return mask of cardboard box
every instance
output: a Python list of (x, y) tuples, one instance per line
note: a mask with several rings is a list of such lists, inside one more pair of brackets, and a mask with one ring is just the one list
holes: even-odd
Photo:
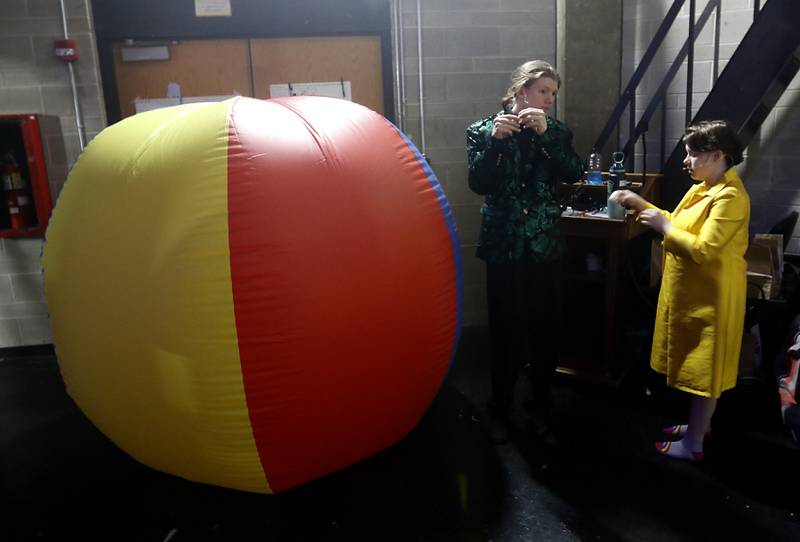
[(775, 299), (780, 297), (781, 293), (783, 269), (784, 264), (783, 243), (783, 235), (759, 233), (755, 235), (751, 244), (764, 246), (769, 248), (770, 254), (770, 272), (771, 277), (770, 292), (768, 299)]
[(775, 234), (756, 234), (749, 246), (745, 256), (747, 261), (748, 297), (755, 297), (765, 299), (776, 299), (780, 297), (781, 291), (783, 264), (783, 236)]

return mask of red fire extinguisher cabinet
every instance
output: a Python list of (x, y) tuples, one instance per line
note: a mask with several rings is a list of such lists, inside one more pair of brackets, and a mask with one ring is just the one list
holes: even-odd
[[(43, 236), (52, 210), (52, 201), (48, 171), (48, 163), (51, 159), (55, 147), (59, 146), (58, 153), (63, 155), (63, 143), (58, 116), (35, 114), (0, 114), (0, 167), (10, 168), (8, 159), (3, 163), (5, 157), (12, 155), (29, 198), (16, 198), (0, 184), (0, 189), (3, 193), (0, 199), (0, 237), (36, 237)], [(23, 201), (34, 208), (23, 209), (26, 223), (20, 223), (19, 218), (12, 220), (11, 215), (20, 211), (13, 208), (14, 203), (8, 203), (15, 200)], [(20, 193), (19, 189), (14, 193)]]

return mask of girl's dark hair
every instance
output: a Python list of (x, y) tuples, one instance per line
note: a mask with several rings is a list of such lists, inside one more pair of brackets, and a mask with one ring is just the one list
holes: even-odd
[(697, 152), (706, 152), (721, 151), (725, 157), (728, 168), (737, 165), (743, 161), (743, 147), (733, 124), (724, 120), (711, 120), (709, 121), (701, 121), (686, 128), (683, 140), (690, 150)]

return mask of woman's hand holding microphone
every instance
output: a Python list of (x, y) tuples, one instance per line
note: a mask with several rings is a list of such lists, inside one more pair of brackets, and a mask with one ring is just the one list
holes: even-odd
[(493, 120), (492, 137), (496, 139), (501, 140), (521, 131), (518, 116), (513, 114), (503, 114), (498, 116)]
[(526, 128), (532, 129), (538, 135), (544, 134), (547, 129), (546, 113), (541, 109), (529, 107), (520, 111), (518, 115), (512, 114), (504, 114), (496, 116), (493, 122), (492, 137), (496, 139), (504, 139), (515, 133), (517, 133)]
[(519, 122), (523, 127), (533, 129), (538, 136), (544, 134), (547, 129), (546, 113), (541, 109), (532, 107), (528, 107), (520, 111), (518, 115), (519, 119)]

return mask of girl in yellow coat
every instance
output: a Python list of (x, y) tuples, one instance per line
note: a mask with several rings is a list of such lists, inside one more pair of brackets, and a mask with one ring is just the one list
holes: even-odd
[(656, 319), (650, 365), (657, 371), (666, 375), (668, 385), (692, 394), (689, 424), (666, 428), (667, 440), (656, 444), (657, 449), (666, 455), (696, 461), (702, 459), (704, 437), (710, 428), (711, 419), (721, 392), (734, 387), (736, 382), (744, 320), (746, 293), (746, 264), (744, 255), (747, 248), (750, 201), (742, 182), (733, 167), (742, 161), (742, 146), (732, 125), (724, 121), (704, 121), (687, 128), (683, 138), (687, 155), (683, 163), (693, 179), (700, 182), (691, 187), (672, 213), (660, 210), (631, 191), (617, 191), (612, 197), (621, 204), (639, 212), (638, 221), (664, 235), (665, 261)]

